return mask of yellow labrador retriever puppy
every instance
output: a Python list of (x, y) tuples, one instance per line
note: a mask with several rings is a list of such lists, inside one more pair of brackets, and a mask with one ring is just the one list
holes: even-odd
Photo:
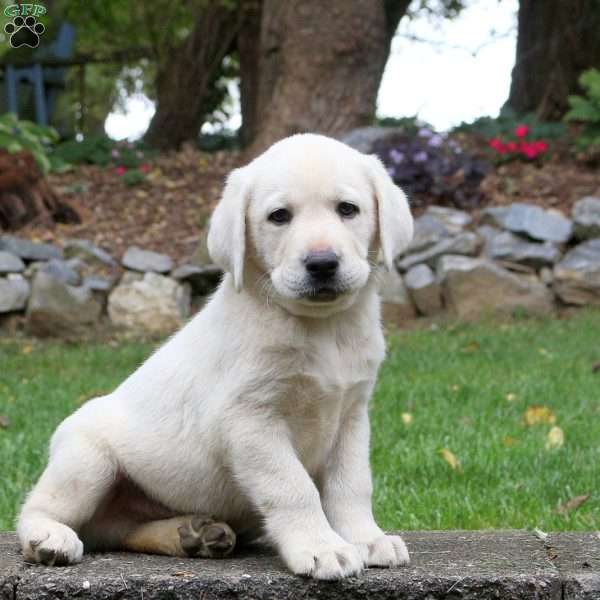
[(112, 393), (88, 402), (59, 426), (51, 441), (49, 464), (23, 506), (17, 525), (25, 560), (57, 565), (78, 563), (85, 549), (120, 549), (180, 556), (224, 556), (232, 550), (236, 534), (266, 536), (292, 572), (321, 579), (334, 579), (357, 574), (366, 566), (388, 567), (408, 563), (408, 552), (400, 536), (386, 536), (372, 517), (368, 403), (384, 353), (375, 271), (379, 249), (388, 268), (412, 238), (412, 219), (404, 193), (396, 187), (377, 158), (362, 154), (335, 140), (305, 133), (282, 140), (245, 167), (232, 172), (211, 222), (207, 245), (213, 259), (227, 274), (207, 306)]

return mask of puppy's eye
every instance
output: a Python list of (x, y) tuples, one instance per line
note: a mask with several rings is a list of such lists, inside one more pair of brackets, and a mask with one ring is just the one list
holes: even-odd
[(348, 202), (340, 202), (337, 206), (336, 210), (341, 217), (346, 218), (352, 218), (357, 215), (360, 211), (357, 205)]
[(292, 220), (292, 213), (287, 209), (282, 208), (276, 210), (269, 214), (268, 219), (271, 222), (278, 225), (282, 225), (288, 223)]

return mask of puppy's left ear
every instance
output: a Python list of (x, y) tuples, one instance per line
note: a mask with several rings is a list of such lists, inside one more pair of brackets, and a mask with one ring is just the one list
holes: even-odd
[(213, 261), (225, 271), (231, 273), (236, 291), (240, 291), (243, 284), (243, 272), (245, 256), (246, 236), (246, 213), (249, 200), (249, 188), (245, 168), (233, 170), (228, 178), (221, 198), (211, 217), (207, 240), (208, 251)]
[(382, 163), (376, 155), (366, 157), (369, 164), (369, 171), (375, 192), (377, 203), (379, 238), (385, 266), (389, 272), (393, 269), (394, 259), (408, 247), (413, 235), (413, 220), (406, 195), (399, 187), (395, 185)]

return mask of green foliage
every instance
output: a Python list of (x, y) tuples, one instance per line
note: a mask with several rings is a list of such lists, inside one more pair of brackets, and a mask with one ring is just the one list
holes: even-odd
[(498, 138), (504, 138), (512, 136), (517, 126), (526, 124), (529, 129), (529, 134), (532, 139), (557, 139), (563, 137), (567, 134), (567, 128), (564, 123), (558, 122), (544, 122), (539, 120), (534, 113), (523, 115), (518, 115), (511, 109), (503, 109), (497, 118), (489, 117), (481, 117), (475, 120), (471, 123), (463, 123), (455, 127), (451, 132), (461, 132), (479, 135), (485, 139)]
[(376, 117), (375, 120), (374, 125), (383, 127), (387, 127), (400, 129), (409, 134), (414, 134), (424, 128), (434, 131), (434, 127), (428, 123), (420, 119), (416, 116), (404, 117)]
[(57, 142), (59, 138), (58, 134), (53, 128), (39, 125), (30, 121), (23, 120), (19, 120), (15, 114), (11, 113), (6, 113), (0, 117), (0, 148), (4, 148), (10, 153), (15, 153), (21, 151), (27, 151), (32, 154), (43, 173), (48, 173), (52, 167), (48, 154), (53, 144)]
[(576, 143), (581, 149), (585, 149), (591, 146), (600, 146), (600, 71), (597, 69), (589, 69), (581, 74), (579, 81), (580, 86), (584, 89), (586, 95), (582, 96), (575, 95), (569, 96), (568, 101), (571, 108), (569, 112), (565, 115), (565, 120), (573, 122), (583, 123), (583, 127)]
[(122, 166), (126, 168), (138, 168), (156, 154), (138, 142), (116, 141), (105, 135), (86, 136), (82, 141), (70, 140), (59, 144), (55, 150), (55, 155), (66, 162), (72, 164), (92, 164), (105, 167), (110, 166)]
[(132, 170), (128, 170), (124, 173), (122, 177), (122, 181), (128, 186), (132, 187), (142, 182), (146, 179), (146, 175), (142, 172), (133, 168)]

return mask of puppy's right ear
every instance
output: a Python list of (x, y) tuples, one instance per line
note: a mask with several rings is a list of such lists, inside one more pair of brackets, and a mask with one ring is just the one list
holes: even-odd
[(249, 186), (247, 185), (245, 169), (235, 169), (229, 176), (220, 200), (212, 215), (207, 240), (207, 247), (212, 260), (225, 271), (232, 273), (235, 290), (240, 291), (243, 284), (243, 272), (245, 255), (246, 235), (246, 214), (249, 198)]

